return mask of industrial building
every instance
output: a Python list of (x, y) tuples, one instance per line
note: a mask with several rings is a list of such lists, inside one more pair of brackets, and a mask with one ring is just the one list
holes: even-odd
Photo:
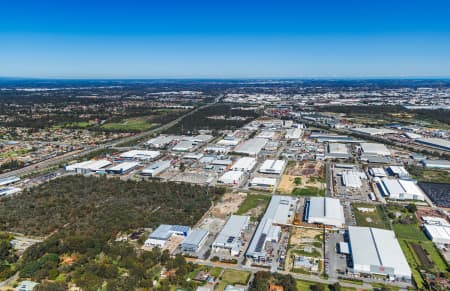
[(181, 236), (183, 237), (187, 237), (191, 229), (191, 228), (187, 226), (177, 225), (172, 225), (162, 224), (151, 233), (148, 237), (144, 244), (147, 247), (160, 247), (160, 248), (164, 247), (167, 242), (171, 237), (173, 235)]
[(396, 131), (391, 129), (383, 128), (361, 127), (358, 128), (353, 128), (349, 130), (356, 132), (372, 136), (378, 135), (393, 134), (398, 132)]
[(299, 139), (302, 135), (303, 134), (303, 130), (299, 128), (291, 128), (286, 130), (285, 139), (290, 140), (295, 140)]
[(138, 150), (131, 150), (120, 154), (121, 159), (132, 160), (136, 160), (145, 161), (152, 160), (160, 156), (160, 151), (139, 150)]
[(125, 162), (119, 163), (105, 170), (108, 174), (124, 174), (129, 172), (137, 168), (140, 164), (138, 162), (134, 162), (130, 161), (129, 162)]
[(254, 156), (258, 155), (263, 148), (267, 144), (268, 140), (264, 138), (252, 138), (242, 143), (234, 150), (236, 153), (250, 155), (250, 156)]
[(256, 159), (252, 157), (242, 157), (233, 164), (232, 169), (234, 171), (250, 172), (253, 170), (257, 163)]
[(369, 174), (374, 177), (386, 177), (387, 175), (384, 169), (382, 168), (370, 168), (369, 170)]
[(262, 173), (269, 174), (273, 174), (280, 175), (283, 171), (286, 164), (286, 161), (284, 160), (270, 160), (271, 159), (264, 161), (264, 162), (259, 169), (259, 172)]
[(258, 134), (256, 138), (261, 138), (268, 139), (270, 140), (274, 138), (276, 134), (276, 132), (267, 130), (263, 130), (265, 131), (262, 131)]
[(450, 225), (442, 225), (424, 224), (424, 230), (425, 234), (429, 237), (432, 242), (439, 244), (450, 244)]
[(196, 252), (203, 247), (208, 237), (209, 233), (207, 230), (196, 228), (198, 229), (193, 229), (184, 240), (180, 246), (181, 250), (183, 251)]
[(218, 142), (217, 141), (217, 145), (222, 146), (233, 147), (238, 145), (241, 141), (241, 140), (242, 139), (233, 137), (227, 136)]
[(11, 195), (22, 191), (22, 189), (17, 187), (2, 187), (4, 188), (0, 188), (0, 197), (3, 196)]
[(309, 223), (321, 224), (333, 226), (338, 227), (342, 227), (345, 223), (344, 211), (339, 199), (325, 197), (311, 197), (309, 201), (306, 203), (305, 216), (305, 220)]
[(0, 186), (4, 186), (18, 182), (21, 180), (19, 177), (15, 176), (10, 176), (12, 177), (1, 178), (0, 181)]
[(425, 201), (425, 195), (418, 185), (414, 181), (408, 180), (397, 179), (381, 178), (382, 179), (377, 179), (377, 183), (378, 187), (383, 195), (391, 199), (400, 200), (416, 200)]
[(274, 178), (258, 177), (256, 177), (252, 179), (249, 184), (249, 187), (258, 188), (268, 189), (272, 189), (276, 186), (277, 180)]
[(447, 169), (450, 169), (450, 161), (448, 160), (424, 160), (422, 162), (426, 168)]
[(341, 176), (342, 180), (342, 184), (347, 187), (354, 188), (360, 188), (362, 185), (362, 179), (367, 179), (367, 177), (365, 173), (361, 171), (349, 170), (342, 172)]
[(351, 157), (352, 157), (346, 144), (340, 143), (328, 143), (327, 148), (327, 152), (325, 156), (325, 158), (336, 159), (347, 159)]
[(246, 257), (259, 261), (266, 261), (267, 249), (272, 247), (267, 243), (272, 244), (278, 242), (281, 235), (281, 226), (288, 224), (290, 219), (295, 202), (294, 198), (286, 196), (273, 195), (268, 207), (256, 230), (248, 249), (246, 253)]
[(172, 142), (175, 138), (174, 136), (169, 136), (161, 135), (157, 137), (151, 139), (146, 142), (146, 145), (152, 148), (160, 149), (164, 148)]
[(104, 160), (93, 160), (85, 161), (66, 166), (65, 169), (66, 171), (73, 172), (80, 174), (85, 174), (95, 172), (104, 171), (106, 167), (111, 165), (112, 163), (108, 160), (102, 159)]
[(415, 140), (417, 143), (442, 150), (446, 151), (450, 151), (450, 141), (445, 139), (437, 138), (421, 138), (423, 139), (419, 139)]
[(411, 271), (404, 255), (393, 231), (374, 228), (349, 226), (348, 230), (349, 234), (350, 248), (353, 264), (353, 272), (357, 274), (380, 275), (388, 277), (391, 279), (408, 280), (407, 281), (411, 280)]
[(386, 156), (390, 156), (391, 154), (389, 150), (384, 144), (374, 143), (362, 143), (360, 144), (361, 148), (361, 155), (375, 155)]
[(194, 149), (194, 145), (192, 141), (190, 140), (181, 140), (180, 142), (175, 145), (172, 149), (174, 151), (181, 152), (185, 152), (190, 151)]
[(218, 181), (220, 183), (231, 185), (239, 185), (242, 180), (244, 176), (244, 172), (240, 171), (228, 171), (221, 176)]
[(409, 174), (407, 170), (402, 166), (389, 166), (387, 169), (388, 173), (393, 176), (395, 176), (401, 178), (408, 178), (409, 176)]
[(171, 166), (171, 161), (169, 160), (161, 160), (152, 164), (145, 168), (141, 171), (141, 175), (146, 176), (154, 177), (161, 173), (162, 172), (167, 169)]
[(212, 245), (213, 250), (217, 251), (220, 250), (226, 250), (230, 251), (230, 254), (234, 256), (238, 256), (242, 245), (242, 234), (244, 230), (248, 229), (250, 218), (249, 216), (231, 215), (230, 217), (220, 232), (215, 240)]

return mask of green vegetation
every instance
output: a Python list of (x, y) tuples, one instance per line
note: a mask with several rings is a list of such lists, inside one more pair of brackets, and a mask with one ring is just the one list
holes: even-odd
[(144, 118), (133, 118), (129, 119), (126, 119), (122, 121), (118, 122), (109, 122), (102, 125), (101, 128), (107, 131), (128, 132), (139, 132), (149, 130), (153, 125), (148, 119)]
[(421, 182), (443, 183), (450, 183), (450, 174), (446, 171), (442, 170), (426, 169), (420, 167), (414, 166), (410, 166), (409, 165), (408, 170), (412, 177), (416, 179)]
[(254, 279), (252, 283), (252, 290), (259, 291), (265, 291), (269, 290), (270, 284), (278, 285), (283, 287), (285, 291), (290, 291), (303, 290), (305, 289), (298, 289), (296, 281), (291, 275), (285, 275), (278, 273), (272, 273), (265, 271), (260, 271), (255, 274)]
[(270, 201), (271, 197), (270, 195), (262, 194), (251, 194), (249, 193), (246, 198), (240, 206), (236, 214), (239, 215), (249, 214), (250, 211), (257, 208), (261, 208), (263, 213), (264, 210), (267, 206)]
[(394, 231), (399, 239), (403, 239), (419, 241), (428, 241), (428, 239), (420, 228), (419, 228), (417, 224), (393, 224), (392, 226)]
[(87, 121), (77, 121), (79, 122), (75, 122), (63, 123), (64, 124), (54, 126), (54, 128), (64, 128), (81, 129), (85, 129), (94, 125), (96, 124), (92, 123), (91, 123)]
[(302, 181), (300, 177), (295, 177), (294, 180), (294, 184), (298, 186), (299, 185), (303, 182)]
[(310, 186), (306, 186), (308, 187), (300, 188), (294, 188), (292, 192), (292, 195), (299, 196), (317, 196), (321, 197), (325, 196), (325, 189), (320, 189), (316, 187)]
[(215, 267), (210, 270), (210, 275), (216, 277), (216, 278), (219, 277), (223, 270), (223, 269), (219, 267)]
[[(21, 277), (39, 281), (64, 278), (66, 283), (72, 282), (85, 290), (96, 290), (102, 286), (107, 286), (109, 290), (133, 290), (139, 287), (150, 288), (155, 275), (161, 286), (178, 286), (195, 290), (194, 283), (186, 281), (186, 277), (196, 266), (185, 262), (183, 257), (170, 258), (169, 254), (156, 249), (139, 255), (130, 243), (114, 241), (118, 233), (129, 233), (143, 227), (155, 227), (162, 223), (192, 225), (200, 218), (222, 191), (218, 190), (209, 191), (204, 187), (187, 184), (124, 181), (102, 177), (69, 176), (52, 181), (14, 196), (2, 198), (0, 205), (0, 229), (32, 235), (51, 235), (44, 241), (28, 248), (16, 265)], [(168, 279), (160, 280), (159, 275), (154, 269), (162, 266), (175, 271)], [(70, 263), (64, 263), (67, 257), (71, 258)]]
[(6, 233), (0, 233), (0, 280), (2, 281), (10, 277), (15, 273), (14, 264), (18, 258), (15, 253), (12, 247), (11, 242), (14, 237)]
[(225, 270), (221, 278), (221, 280), (215, 289), (216, 290), (223, 291), (226, 286), (229, 285), (233, 285), (237, 284), (242, 285), (247, 285), (251, 273), (247, 271), (242, 271), (230, 269), (226, 269), (228, 270)]
[[(320, 252), (314, 249), (310, 252), (305, 251), (300, 249), (296, 249), (291, 251), (291, 254), (294, 254), (300, 256), (312, 257), (321, 258), (322, 256)], [(321, 248), (321, 245), (320, 246)]]
[[(359, 226), (373, 227), (385, 229), (390, 229), (390, 225), (388, 220), (381, 206), (380, 205), (376, 205), (364, 203), (353, 203), (352, 206), (353, 212), (355, 216), (356, 224)], [(369, 212), (359, 211), (358, 208), (363, 208), (374, 209), (374, 212)]]

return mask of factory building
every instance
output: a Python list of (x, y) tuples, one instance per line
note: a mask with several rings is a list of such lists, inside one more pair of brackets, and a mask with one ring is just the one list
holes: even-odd
[(422, 138), (424, 139), (419, 139), (415, 140), (417, 143), (438, 149), (446, 151), (450, 151), (450, 141), (448, 140), (443, 139), (439, 138)]
[(240, 249), (243, 243), (242, 240), (242, 234), (244, 230), (248, 229), (250, 218), (251, 217), (247, 216), (231, 215), (213, 243), (212, 247), (214, 251), (225, 250), (230, 251), (230, 254), (234, 256), (238, 256), (240, 252)]
[(347, 187), (354, 188), (360, 188), (362, 185), (362, 180), (367, 178), (364, 172), (360, 171), (350, 170), (351, 171), (346, 171), (342, 172), (341, 176), (342, 180), (342, 184)]
[(299, 128), (291, 128), (286, 130), (285, 139), (288, 140), (297, 140), (302, 136), (303, 132), (303, 130)]
[(235, 171), (250, 172), (253, 170), (257, 163), (256, 159), (252, 157), (243, 157), (236, 161), (232, 167), (232, 170)]
[(124, 174), (129, 172), (135, 169), (140, 165), (138, 162), (134, 162), (130, 161), (131, 162), (123, 162), (109, 168), (105, 170), (108, 174)]
[(336, 159), (348, 159), (352, 157), (346, 144), (340, 143), (328, 143), (327, 148), (327, 152), (325, 156), (325, 158)]
[(273, 174), (280, 175), (283, 171), (286, 164), (286, 161), (284, 160), (267, 160), (266, 159), (259, 169), (260, 174), (261, 173), (268, 174)]
[(450, 244), (450, 225), (446, 224), (447, 225), (442, 225), (424, 224), (424, 230), (425, 234), (429, 237), (432, 242), (439, 244)]
[(228, 136), (226, 137), (225, 137), (217, 143), (217, 145), (222, 146), (233, 147), (238, 145), (241, 141), (241, 140), (242, 139)]
[(424, 160), (422, 162), (426, 168), (447, 169), (450, 169), (450, 161), (446, 160)]
[(353, 272), (356, 274), (379, 275), (388, 277), (390, 279), (411, 280), (411, 271), (404, 255), (393, 231), (374, 228), (349, 226), (348, 230), (349, 234), (350, 248), (353, 264)]
[(390, 156), (391, 154), (389, 150), (384, 144), (374, 143), (362, 143), (360, 144), (361, 148), (361, 155), (369, 155)]
[(193, 229), (184, 240), (180, 246), (181, 250), (183, 251), (196, 252), (203, 247), (208, 237), (209, 233), (207, 230), (196, 228), (198, 229)]
[(378, 187), (383, 195), (391, 199), (400, 200), (416, 200), (425, 201), (425, 195), (418, 185), (414, 181), (408, 180), (397, 179), (381, 178), (382, 179), (377, 179), (377, 183)]
[(169, 160), (161, 160), (152, 164), (145, 168), (141, 171), (141, 175), (146, 176), (154, 177), (156, 176), (167, 169), (171, 166), (171, 161)]
[(240, 144), (234, 151), (239, 154), (244, 154), (252, 156), (257, 156), (267, 143), (269, 141), (268, 140), (264, 138), (252, 138)]
[(127, 160), (134, 160), (147, 161), (152, 160), (160, 156), (160, 152), (158, 151), (138, 150), (130, 150), (132, 151), (128, 151), (121, 154), (120, 155), (121, 158)]
[(191, 229), (191, 228), (187, 226), (177, 225), (172, 225), (162, 224), (151, 233), (148, 237), (144, 244), (147, 247), (160, 247), (160, 248), (164, 247), (169, 239), (174, 235), (185, 237), (187, 237)]
[(391, 129), (383, 128), (378, 128), (364, 127), (361, 127), (357, 128), (353, 128), (349, 130), (356, 132), (372, 136), (390, 134), (394, 134), (398, 132), (396, 131)]
[(325, 197), (311, 197), (309, 201), (306, 204), (305, 214), (306, 214), (305, 220), (309, 223), (320, 224), (328, 225), (338, 227), (342, 227), (345, 223), (344, 211), (339, 199)]
[(393, 176), (395, 176), (399, 178), (408, 178), (409, 176), (409, 174), (407, 170), (402, 166), (389, 166), (387, 169), (388, 173)]
[(218, 181), (220, 183), (231, 185), (236, 185), (240, 184), (240, 183), (244, 177), (244, 172), (240, 171), (228, 171), (222, 175)]
[(292, 213), (292, 208), (294, 207), (295, 201), (292, 197), (285, 196), (273, 195), (269, 205), (255, 232), (251, 242), (246, 253), (246, 257), (250, 258), (257, 261), (266, 261), (267, 254), (267, 250), (271, 249), (272, 245), (273, 244), (279, 241), (281, 234), (281, 226), (288, 224)]
[(174, 141), (176, 137), (172, 136), (170, 136), (160, 135), (160, 136), (153, 138), (147, 141), (145, 144), (149, 147), (157, 149), (162, 149), (166, 147), (173, 141)]
[(18, 182), (21, 180), (19, 177), (15, 176), (10, 176), (12, 177), (1, 178), (0, 181), (0, 186), (4, 186)]
[(255, 188), (272, 189), (276, 186), (277, 180), (274, 178), (258, 177), (256, 177), (252, 179), (249, 184), (249, 187)]
[(369, 171), (368, 171), (371, 176), (376, 177), (386, 177), (387, 175), (384, 169), (382, 168), (370, 168)]
[(17, 187), (2, 187), (4, 188), (0, 188), (0, 197), (3, 196), (11, 195), (22, 191), (22, 189)]
[(262, 131), (258, 134), (256, 138), (262, 138), (270, 140), (274, 139), (274, 138), (276, 134), (276, 132), (267, 130), (263, 130), (265, 131)]
[(192, 141), (190, 140), (181, 140), (180, 142), (175, 145), (172, 149), (173, 151), (182, 152), (186, 152), (190, 151), (194, 149), (194, 145)]
[(108, 160), (102, 159), (104, 160), (92, 160), (81, 162), (66, 166), (65, 169), (66, 171), (73, 172), (80, 174), (85, 174), (95, 172), (104, 171), (106, 167), (111, 165), (112, 163)]

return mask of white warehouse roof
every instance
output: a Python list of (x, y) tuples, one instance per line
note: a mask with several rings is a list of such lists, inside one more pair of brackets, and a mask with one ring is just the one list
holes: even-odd
[(259, 170), (259, 172), (263, 173), (272, 174), (281, 174), (285, 166), (286, 162), (285, 160), (266, 160), (261, 166)]
[(446, 225), (438, 225), (424, 224), (425, 232), (432, 241), (436, 243), (446, 244), (450, 244), (450, 226)]
[(268, 141), (267, 139), (261, 138), (254, 138), (246, 141), (239, 145), (235, 150), (236, 153), (240, 153), (244, 154), (253, 155), (253, 156), (259, 154), (259, 153), (267, 143)]
[(379, 187), (383, 193), (383, 195), (393, 199), (404, 200), (419, 200), (423, 201), (425, 199), (424, 196), (425, 195), (415, 182), (409, 180), (395, 179), (382, 178), (378, 183)]
[(252, 187), (275, 187), (277, 181), (275, 178), (257, 177), (256, 177), (251, 180), (250, 185)]
[(286, 130), (285, 139), (299, 139), (301, 136), (303, 132), (302, 129), (298, 128), (291, 128)]
[(130, 150), (132, 151), (128, 151), (121, 154), (120, 155), (121, 158), (129, 159), (148, 160), (157, 158), (160, 154), (160, 152), (158, 151), (138, 150)]
[(340, 203), (339, 199), (325, 197), (311, 197), (309, 202), (307, 205), (307, 219), (308, 223), (318, 223), (327, 225), (331, 225), (337, 227), (341, 227), (345, 224), (345, 220), (343, 208)]
[(355, 273), (394, 275), (398, 278), (402, 278), (411, 279), (411, 271), (404, 255), (393, 231), (374, 228), (349, 226), (349, 232), (350, 244), (354, 268)]
[(229, 171), (225, 173), (224, 173), (219, 180), (221, 183), (228, 184), (239, 184), (243, 176), (243, 172), (241, 171)]
[(251, 157), (243, 157), (236, 161), (232, 167), (232, 170), (237, 171), (241, 171), (248, 172), (252, 170), (255, 167), (256, 163), (257, 163), (255, 158)]
[(360, 143), (362, 151), (365, 154), (372, 154), (386, 156), (390, 156), (390, 154), (391, 154), (389, 150), (384, 144), (374, 143)]
[(103, 160), (105, 159), (101, 160), (91, 160), (73, 164), (65, 167), (67, 168), (64, 168), (68, 171), (96, 171), (102, 170), (104, 168), (112, 164), (109, 160)]

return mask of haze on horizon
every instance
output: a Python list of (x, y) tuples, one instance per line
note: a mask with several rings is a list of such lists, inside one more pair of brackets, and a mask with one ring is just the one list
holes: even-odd
[(44, 0), (40, 1), (4, 1), (0, 3), (0, 77), (78, 78), (270, 78), (349, 77), (450, 77), (450, 3), (444, 0), (430, 1), (356, 1), (213, 1), (98, 1), (69, 1)]

